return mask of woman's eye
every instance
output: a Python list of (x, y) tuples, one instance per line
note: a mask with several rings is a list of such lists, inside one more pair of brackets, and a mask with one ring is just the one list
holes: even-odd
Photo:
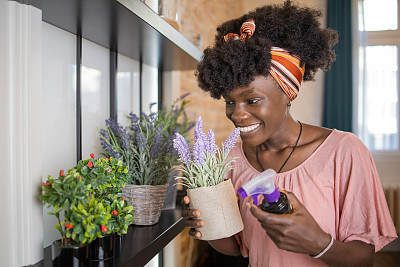
[(257, 103), (260, 99), (250, 99), (248, 100), (247, 101), (248, 104), (253, 104)]
[(229, 100), (225, 100), (226, 105), (233, 105), (234, 103), (234, 102)]

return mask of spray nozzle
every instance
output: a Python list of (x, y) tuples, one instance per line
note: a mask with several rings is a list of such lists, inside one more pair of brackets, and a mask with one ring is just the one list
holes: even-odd
[(273, 169), (268, 169), (261, 173), (242, 186), (238, 191), (239, 195), (243, 198), (251, 195), (253, 197), (254, 203), (257, 207), (258, 203), (258, 195), (263, 194), (267, 202), (273, 203), (279, 199), (280, 194), (277, 188), (274, 183), (274, 178), (276, 173)]

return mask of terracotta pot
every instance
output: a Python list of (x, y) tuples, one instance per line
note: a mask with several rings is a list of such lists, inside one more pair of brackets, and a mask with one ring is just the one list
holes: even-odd
[(61, 247), (61, 240), (55, 240), (51, 246), (52, 250), (52, 258), (53, 266), (58, 267), (84, 267), (88, 266), (88, 262), (90, 258), (90, 252), (89, 247), (87, 244), (81, 247)]

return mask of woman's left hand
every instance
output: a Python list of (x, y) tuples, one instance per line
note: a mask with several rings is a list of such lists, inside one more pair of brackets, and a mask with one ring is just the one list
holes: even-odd
[(281, 249), (297, 253), (312, 255), (316, 255), (322, 251), (330, 242), (330, 235), (323, 231), (312, 216), (292, 192), (280, 190), (286, 194), (292, 206), (293, 213), (289, 214), (276, 214), (265, 212), (253, 204), (249, 204), (251, 213), (260, 222), (263, 229), (265, 229), (272, 241)]

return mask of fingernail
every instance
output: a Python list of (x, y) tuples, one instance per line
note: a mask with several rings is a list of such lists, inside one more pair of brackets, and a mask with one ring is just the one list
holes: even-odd
[(203, 223), (202, 222), (198, 222), (197, 221), (196, 226), (203, 226)]
[(251, 204), (247, 202), (246, 205), (248, 208), (251, 208)]

